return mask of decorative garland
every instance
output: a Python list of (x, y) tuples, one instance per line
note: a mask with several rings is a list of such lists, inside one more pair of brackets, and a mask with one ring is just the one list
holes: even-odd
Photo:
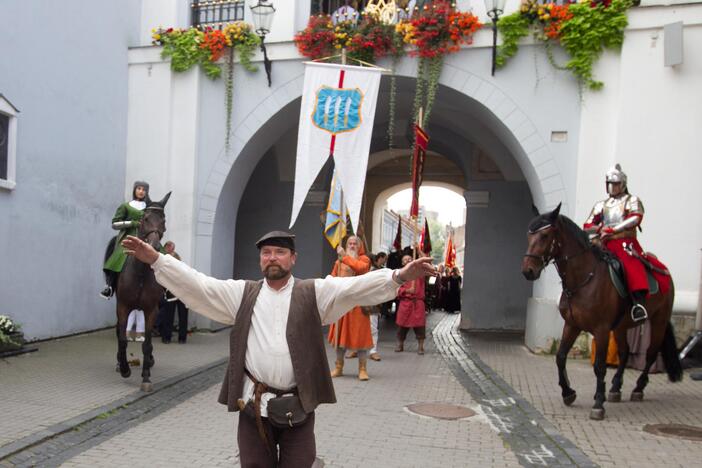
[[(626, 12), (633, 4), (633, 0), (588, 0), (566, 5), (540, 4), (535, 0), (525, 0), (519, 11), (498, 20), (498, 28), (502, 36), (503, 42), (498, 48), (496, 63), (498, 67), (504, 66), (509, 58), (517, 53), (519, 40), (532, 32), (535, 38), (545, 43), (549, 60), (556, 68), (570, 70), (581, 83), (593, 90), (602, 89), (603, 83), (594, 78), (593, 67), (604, 49), (617, 49), (621, 47), (627, 22)], [(554, 44), (560, 44), (571, 58), (562, 67), (556, 64), (549, 47)]]
[(207, 28), (203, 30), (191, 27), (187, 29), (161, 28), (152, 30), (152, 44), (163, 46), (161, 55), (163, 59), (171, 58), (171, 69), (176, 72), (184, 72), (196, 65), (200, 66), (205, 74), (211, 79), (218, 79), (221, 75), (222, 71), (218, 62), (229, 49), (226, 62), (227, 68), (225, 88), (226, 120), (225, 151), (229, 152), (233, 103), (233, 82), (234, 54), (236, 50), (241, 64), (248, 71), (255, 72), (258, 68), (251, 63), (254, 52), (260, 44), (260, 39), (253, 31), (250, 25), (242, 21), (238, 21), (226, 25), (222, 30)]

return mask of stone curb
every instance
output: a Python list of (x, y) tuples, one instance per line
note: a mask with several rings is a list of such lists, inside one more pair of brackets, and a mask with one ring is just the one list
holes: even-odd
[(120, 408), (126, 405), (131, 404), (144, 398), (149, 397), (182, 381), (203, 373), (228, 362), (228, 357), (213, 362), (154, 384), (152, 393), (146, 393), (139, 390), (117, 400), (64, 421), (0, 447), (0, 461), (71, 430), (94, 419), (103, 414)]
[(453, 373), (459, 381), (480, 405), (490, 423), (513, 452), (523, 466), (567, 466), (590, 467), (597, 466), (574, 444), (560, 433), (534, 406), (518, 393), (491, 368), (483, 362), (464, 340), (458, 328), (458, 317), (446, 317), (433, 329), (433, 336), (437, 348), (447, 361)]

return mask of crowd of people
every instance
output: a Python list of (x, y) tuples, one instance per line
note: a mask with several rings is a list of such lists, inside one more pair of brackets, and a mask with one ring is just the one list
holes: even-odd
[[(384, 317), (395, 322), (397, 328), (395, 352), (403, 352), (405, 342), (411, 329), (417, 341), (417, 353), (423, 356), (426, 333), (426, 316), (432, 309), (455, 313), (460, 311), (460, 294), (462, 279), (458, 267), (449, 268), (439, 265), (437, 276), (422, 277), (405, 283), (400, 287), (394, 300), (373, 306), (357, 306), (350, 310), (336, 322), (331, 325), (327, 338), (329, 343), (335, 348), (336, 354), (335, 366), (331, 373), (332, 377), (341, 377), (344, 372), (345, 359), (358, 357), (358, 378), (363, 381), (369, 380), (367, 364), (368, 360), (380, 361), (381, 357), (378, 351), (378, 334), (380, 317)], [(389, 253), (366, 254), (362, 239), (356, 236), (349, 236), (343, 244), (337, 247), (338, 258), (332, 269), (331, 275), (335, 277), (349, 277), (362, 275), (368, 272), (386, 267), (393, 270), (409, 264), (416, 258), (427, 256), (424, 252), (407, 247), (402, 250)]]

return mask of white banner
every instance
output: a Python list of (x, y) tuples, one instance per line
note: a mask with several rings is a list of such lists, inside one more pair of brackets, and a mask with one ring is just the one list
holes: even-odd
[(358, 227), (377, 98), (382, 69), (369, 67), (306, 62), (306, 67), (299, 125), (294, 194), (290, 227), (294, 224), (310, 188), (328, 158), (333, 157), (337, 174), (340, 180), (354, 231), (358, 233)]

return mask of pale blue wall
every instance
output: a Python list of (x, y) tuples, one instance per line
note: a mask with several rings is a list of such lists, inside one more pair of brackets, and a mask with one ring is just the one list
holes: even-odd
[(105, 245), (112, 234), (110, 220), (118, 204), (123, 201), (127, 113), (127, 47), (138, 43), (140, 0), (81, 0), (59, 1), (10, 0), (0, 2), (0, 91), (19, 109), (16, 183), (15, 191), (0, 190), (0, 314), (10, 315), (21, 323), (28, 338), (41, 338), (67, 334), (109, 325), (114, 321), (114, 301), (107, 303), (97, 297), (103, 284), (101, 265)]

